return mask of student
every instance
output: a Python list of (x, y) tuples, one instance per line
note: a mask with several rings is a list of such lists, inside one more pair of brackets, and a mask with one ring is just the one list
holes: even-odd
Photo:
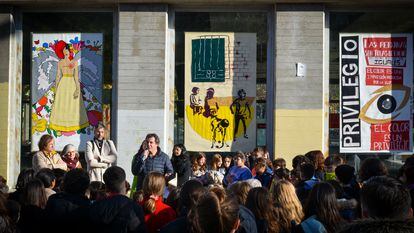
[(330, 183), (322, 182), (314, 185), (310, 193), (305, 206), (305, 219), (311, 218), (315, 219), (323, 224), (324, 227), (328, 233), (333, 233), (337, 231), (341, 226), (343, 220), (340, 215), (338, 208), (335, 190)]
[(45, 188), (46, 197), (48, 200), (50, 196), (56, 193), (53, 189), (55, 185), (56, 181), (56, 178), (52, 170), (48, 168), (41, 168), (36, 175), (36, 179), (37, 178), (42, 181)]
[(285, 180), (280, 180), (282, 181), (277, 182), (272, 191), (272, 196), (274, 207), (278, 217), (279, 232), (284, 233), (293, 232), (293, 227), (296, 225), (301, 223), (304, 217), (302, 206), (295, 192), (295, 188), (290, 182)]
[(256, 175), (254, 178), (260, 181), (262, 185), (262, 187), (270, 188), (270, 185), (272, 180), (273, 174), (271, 173), (271, 169), (267, 167), (266, 163), (265, 163), (264, 159), (258, 159), (256, 165), (255, 164)]
[(275, 232), (279, 232), (279, 229), (277, 215), (274, 209), (272, 204), (271, 206), (272, 200), (270, 194), (267, 189), (268, 188), (259, 187), (257, 188), (253, 188), (249, 191), (246, 202), (246, 207), (255, 215), (256, 221), (257, 232), (260, 233)]
[(174, 171), (177, 175), (177, 187), (181, 187), (184, 183), (190, 179), (191, 175), (191, 162), (187, 151), (184, 145), (182, 144), (175, 144), (173, 148), (173, 155), (171, 159), (172, 166)]
[(193, 177), (199, 179), (201, 179), (205, 174), (207, 170), (206, 157), (206, 156), (203, 152), (199, 152), (197, 155), (196, 159), (193, 161), (192, 166)]
[(192, 209), (189, 215), (190, 227), (190, 232), (195, 233), (235, 233), (238, 228), (240, 224), (239, 213), (239, 206), (234, 200), (226, 198), (223, 202), (220, 202), (218, 196), (213, 192), (208, 192), (200, 198), (195, 208)]
[(385, 165), (380, 159), (376, 158), (366, 158), (362, 163), (359, 172), (359, 180), (362, 184), (363, 183), (370, 178), (376, 176), (384, 176), (388, 175), (388, 170)]
[(197, 180), (192, 180), (185, 182), (181, 189), (179, 196), (178, 217), (177, 219), (169, 223), (162, 228), (160, 232), (163, 233), (174, 233), (178, 232), (183, 233), (187, 233), (188, 231), (189, 222), (187, 216), (189, 212), (192, 208), (196, 206), (200, 197), (205, 193), (205, 189), (203, 188), (203, 184)]
[(165, 178), (163, 174), (158, 172), (151, 172), (144, 178), (143, 185), (144, 199), (142, 202), (138, 203), (143, 207), (145, 215), (145, 222), (146, 228), (148, 233), (154, 233), (158, 232), (161, 228), (170, 222), (176, 219), (176, 213), (174, 209), (167, 205), (163, 203), (163, 196), (165, 185)]
[(24, 189), (23, 196), (22, 200), (23, 204), (21, 208), (20, 217), (18, 221), (17, 225), (21, 233), (32, 232), (40, 232), (44, 231), (47, 220), (45, 216), (44, 207), (45, 209), (47, 199), (43, 183), (38, 178), (34, 178), (28, 182)]
[(324, 157), (323, 153), (319, 150), (313, 150), (315, 151), (310, 151), (305, 154), (305, 157), (307, 157), (315, 167), (315, 177), (320, 180), (324, 180), (325, 175), (324, 170)]
[(333, 155), (327, 157), (324, 162), (324, 167), (325, 175), (324, 180), (334, 180), (336, 179), (335, 172), (336, 167), (344, 163), (344, 160), (338, 155)]
[(235, 165), (231, 167), (227, 175), (223, 180), (223, 184), (226, 186), (229, 186), (233, 184), (238, 181), (241, 181), (249, 179), (253, 177), (251, 172), (249, 168), (245, 165), (245, 159), (246, 161), (244, 154), (241, 152), (237, 152), (235, 156), (234, 155)]
[(106, 186), (106, 190), (108, 194), (107, 198), (103, 200), (95, 202), (91, 207), (89, 213), (89, 218), (93, 227), (93, 232), (99, 232), (118, 233), (120, 229), (124, 229), (124, 232), (132, 233), (145, 232), (144, 215), (142, 208), (136, 203), (126, 197), (126, 187), (125, 182), (126, 176), (125, 172), (122, 168), (115, 166), (107, 168), (103, 175), (103, 179)]
[(298, 197), (302, 204), (304, 204), (310, 192), (314, 185), (318, 183), (319, 181), (320, 180), (315, 177), (315, 169), (313, 165), (309, 163), (305, 163), (300, 166), (300, 181), (297, 185), (296, 188), (296, 192)]
[(222, 158), (220, 154), (214, 154), (211, 161), (211, 165), (209, 170), (207, 172), (207, 176), (208, 184), (211, 185), (222, 185), (222, 184), (224, 177), (225, 171), (222, 167)]
[(394, 178), (383, 176), (376, 176), (378, 177), (373, 177), (365, 182), (361, 190), (361, 199), (362, 213), (363, 217), (382, 219), (388, 219), (403, 220), (412, 218), (413, 214), (413, 211), (411, 207), (411, 198), (408, 189), (402, 184)]

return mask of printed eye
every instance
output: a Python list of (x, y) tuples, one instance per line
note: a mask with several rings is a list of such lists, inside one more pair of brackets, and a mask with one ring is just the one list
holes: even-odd
[(359, 118), (364, 121), (371, 124), (380, 124), (389, 122), (397, 117), (401, 114), (401, 110), (406, 106), (408, 102), (410, 97), (410, 93), (411, 89), (409, 87), (398, 84), (392, 84), (394, 85), (383, 86), (375, 91), (370, 95), (374, 95), (362, 108), (360, 113)]

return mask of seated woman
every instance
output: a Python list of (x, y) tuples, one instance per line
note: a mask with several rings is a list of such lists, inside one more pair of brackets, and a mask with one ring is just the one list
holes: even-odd
[(82, 168), (81, 164), (79, 160), (79, 154), (74, 145), (70, 144), (68, 144), (63, 148), (62, 153), (62, 160), (67, 164), (68, 170), (72, 170), (76, 168)]
[(201, 178), (205, 175), (207, 169), (206, 168), (206, 156), (203, 152), (199, 152), (196, 158), (193, 162), (192, 167), (193, 177), (196, 178), (200, 179)]
[(39, 151), (35, 153), (32, 160), (32, 164), (33, 168), (36, 172), (43, 168), (55, 169), (58, 168), (63, 170), (67, 170), (67, 166), (65, 162), (61, 159), (60, 155), (54, 150), (54, 140), (52, 136), (47, 134), (44, 134), (40, 139), (38, 144), (39, 150)]
[(208, 179), (208, 184), (213, 184), (222, 185), (222, 183), (224, 176), (225, 172), (224, 168), (221, 168), (222, 164), (222, 158), (220, 154), (214, 154), (212, 158), (210, 169), (207, 173)]

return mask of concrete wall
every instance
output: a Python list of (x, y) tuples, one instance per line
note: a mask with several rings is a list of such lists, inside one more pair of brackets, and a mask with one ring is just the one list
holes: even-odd
[(0, 48), (2, 48), (2, 52), (0, 54), (0, 131), (2, 135), (0, 138), (0, 175), (7, 179), (8, 165), (8, 139), (7, 135), (8, 129), (8, 122), (9, 82), (9, 68), (10, 46), (10, 13), (0, 13)]
[(118, 55), (118, 76), (116, 85), (117, 105), (117, 122), (116, 131), (119, 156), (118, 164), (126, 170), (129, 181), (133, 181), (130, 169), (132, 157), (137, 151), (142, 141), (148, 133), (154, 133), (158, 134), (161, 140), (161, 148), (165, 151), (168, 138), (173, 135), (168, 135), (169, 130), (174, 125), (168, 125), (169, 101), (169, 86), (166, 68), (167, 20), (167, 5), (121, 5), (119, 12), (119, 33), (118, 38), (119, 42)]
[[(324, 12), (322, 6), (314, 5), (292, 5), (278, 4), (276, 7), (276, 68), (275, 91), (275, 157), (284, 157), (289, 165), (293, 157), (299, 154), (303, 154), (310, 150), (322, 150), (323, 140), (323, 44)], [(296, 63), (305, 63), (307, 68), (307, 73), (305, 77), (296, 77)]]

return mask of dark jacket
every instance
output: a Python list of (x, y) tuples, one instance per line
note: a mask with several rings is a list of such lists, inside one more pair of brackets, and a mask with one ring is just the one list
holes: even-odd
[(257, 229), (255, 217), (253, 213), (246, 207), (242, 205), (239, 205), (239, 210), (240, 226), (238, 230), (237, 229), (237, 233), (256, 233), (258, 232)]
[(141, 207), (136, 203), (125, 196), (121, 195), (116, 195), (100, 201), (95, 202), (91, 207), (89, 213), (89, 217), (90, 223), (93, 227), (90, 232), (103, 233), (137, 233), (146, 232), (145, 228), (144, 219), (144, 213)]
[(191, 163), (189, 159), (186, 155), (182, 155), (178, 156), (173, 156), (173, 158), (171, 160), (172, 165), (175, 173), (177, 173), (177, 186), (180, 187), (181, 187), (184, 182), (188, 181), (191, 175), (192, 170), (191, 169)]
[(187, 233), (189, 224), (186, 216), (182, 216), (184, 217), (180, 217), (173, 221), (169, 223), (160, 230), (160, 233)]
[[(52, 195), (49, 198), (45, 210), (46, 217), (52, 225), (51, 228), (54, 229), (59, 229), (60, 232), (64, 232), (85, 231), (89, 225), (88, 216), (90, 204), (89, 200), (86, 196), (82, 195), (71, 194), (63, 192)], [(69, 222), (74, 223), (72, 227), (68, 228), (62, 227)]]
[(153, 157), (149, 156), (144, 160), (144, 153), (139, 153), (135, 154), (132, 163), (131, 169), (133, 174), (138, 177), (137, 190), (141, 189), (143, 180), (148, 173), (155, 171), (162, 173), (162, 174), (173, 173), (173, 168), (169, 156), (163, 152), (158, 146), (158, 150), (156, 156)]
[(44, 210), (39, 207), (31, 205), (23, 205), (21, 208), (20, 214), (20, 218), (17, 224), (17, 225), (19, 232), (24, 233), (43, 232), (46, 228), (47, 230), (47, 224), (49, 223), (46, 219)]

